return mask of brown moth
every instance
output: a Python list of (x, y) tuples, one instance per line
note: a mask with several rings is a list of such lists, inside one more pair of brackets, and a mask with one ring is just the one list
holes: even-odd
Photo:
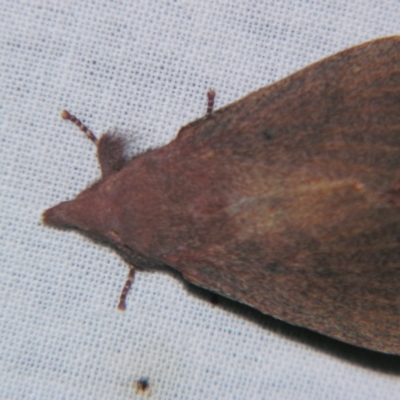
[[(102, 178), (71, 201), (64, 202), (44, 212), (44, 223), (58, 227), (73, 227), (112, 243), (131, 265), (144, 267), (166, 264), (181, 272), (187, 281), (241, 302), (289, 323), (305, 327), (351, 344), (387, 353), (400, 354), (400, 35), (376, 40), (348, 49), (314, 64), (272, 85), (263, 88), (213, 113), (214, 92), (209, 93), (208, 115), (181, 128), (175, 140), (165, 146), (125, 159), (123, 137), (108, 132), (97, 141), (93, 134), (74, 117), (64, 111), (64, 117), (73, 120), (96, 142)], [(126, 293), (133, 279), (133, 268), (121, 298), (120, 308), (124, 308)]]

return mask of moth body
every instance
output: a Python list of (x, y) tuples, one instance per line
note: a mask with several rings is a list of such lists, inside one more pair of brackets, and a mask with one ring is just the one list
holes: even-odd
[(183, 127), (175, 140), (163, 147), (126, 159), (123, 138), (108, 133), (97, 142), (102, 179), (70, 201), (60, 204), (44, 212), (44, 221), (50, 225), (77, 228), (91, 235), (111, 242), (125, 258), (134, 265), (143, 267), (166, 264), (178, 270), (190, 282), (249, 305), (267, 314), (352, 344), (387, 353), (400, 354), (400, 37), (396, 36), (365, 43), (327, 58)]

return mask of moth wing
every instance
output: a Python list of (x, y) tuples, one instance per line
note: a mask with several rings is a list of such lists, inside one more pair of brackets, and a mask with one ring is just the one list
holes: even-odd
[(380, 351), (400, 354), (400, 289), (400, 225), (399, 196), (395, 189), (400, 182), (400, 38), (393, 37), (370, 42), (345, 51), (321, 61), (275, 84), (257, 91), (236, 103), (184, 128), (171, 146), (194, 155), (176, 168), (177, 184), (171, 199), (187, 210), (186, 220), (193, 220), (193, 228), (187, 228), (186, 237), (171, 237), (165, 262), (180, 270), (189, 281), (228, 296), (276, 317), (350, 343)]

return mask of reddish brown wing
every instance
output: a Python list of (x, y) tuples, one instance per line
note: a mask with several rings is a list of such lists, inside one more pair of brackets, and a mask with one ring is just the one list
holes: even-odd
[(396, 37), (371, 42), (346, 51), (315, 64), (216, 113), (214, 118), (197, 122), (182, 129), (177, 140), (160, 151), (159, 157), (170, 156), (159, 168), (172, 168), (172, 177), (165, 188), (170, 204), (187, 212), (183, 220), (176, 216), (164, 238), (159, 234), (157, 256), (181, 271), (189, 281), (226, 295), (282, 319), (357, 345), (381, 351), (400, 354), (400, 197), (397, 189), (400, 182), (400, 39)]

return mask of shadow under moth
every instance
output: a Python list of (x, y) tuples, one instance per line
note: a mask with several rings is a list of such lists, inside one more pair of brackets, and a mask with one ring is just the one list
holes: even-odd
[(276, 83), (258, 90), (238, 101), (216, 111), (212, 110), (214, 92), (209, 92), (208, 112), (205, 116), (181, 128), (176, 138), (167, 145), (126, 159), (124, 137), (108, 132), (98, 139), (76, 118), (64, 110), (63, 117), (73, 121), (96, 143), (102, 178), (71, 201), (63, 202), (44, 212), (43, 221), (51, 226), (76, 228), (89, 235), (112, 243), (132, 267), (119, 307), (124, 309), (126, 294), (134, 276), (133, 266), (144, 267), (166, 264), (179, 271), (187, 281), (251, 306), (267, 314), (354, 345), (392, 354), (400, 354), (400, 35), (371, 41), (336, 54), (303, 69)]

